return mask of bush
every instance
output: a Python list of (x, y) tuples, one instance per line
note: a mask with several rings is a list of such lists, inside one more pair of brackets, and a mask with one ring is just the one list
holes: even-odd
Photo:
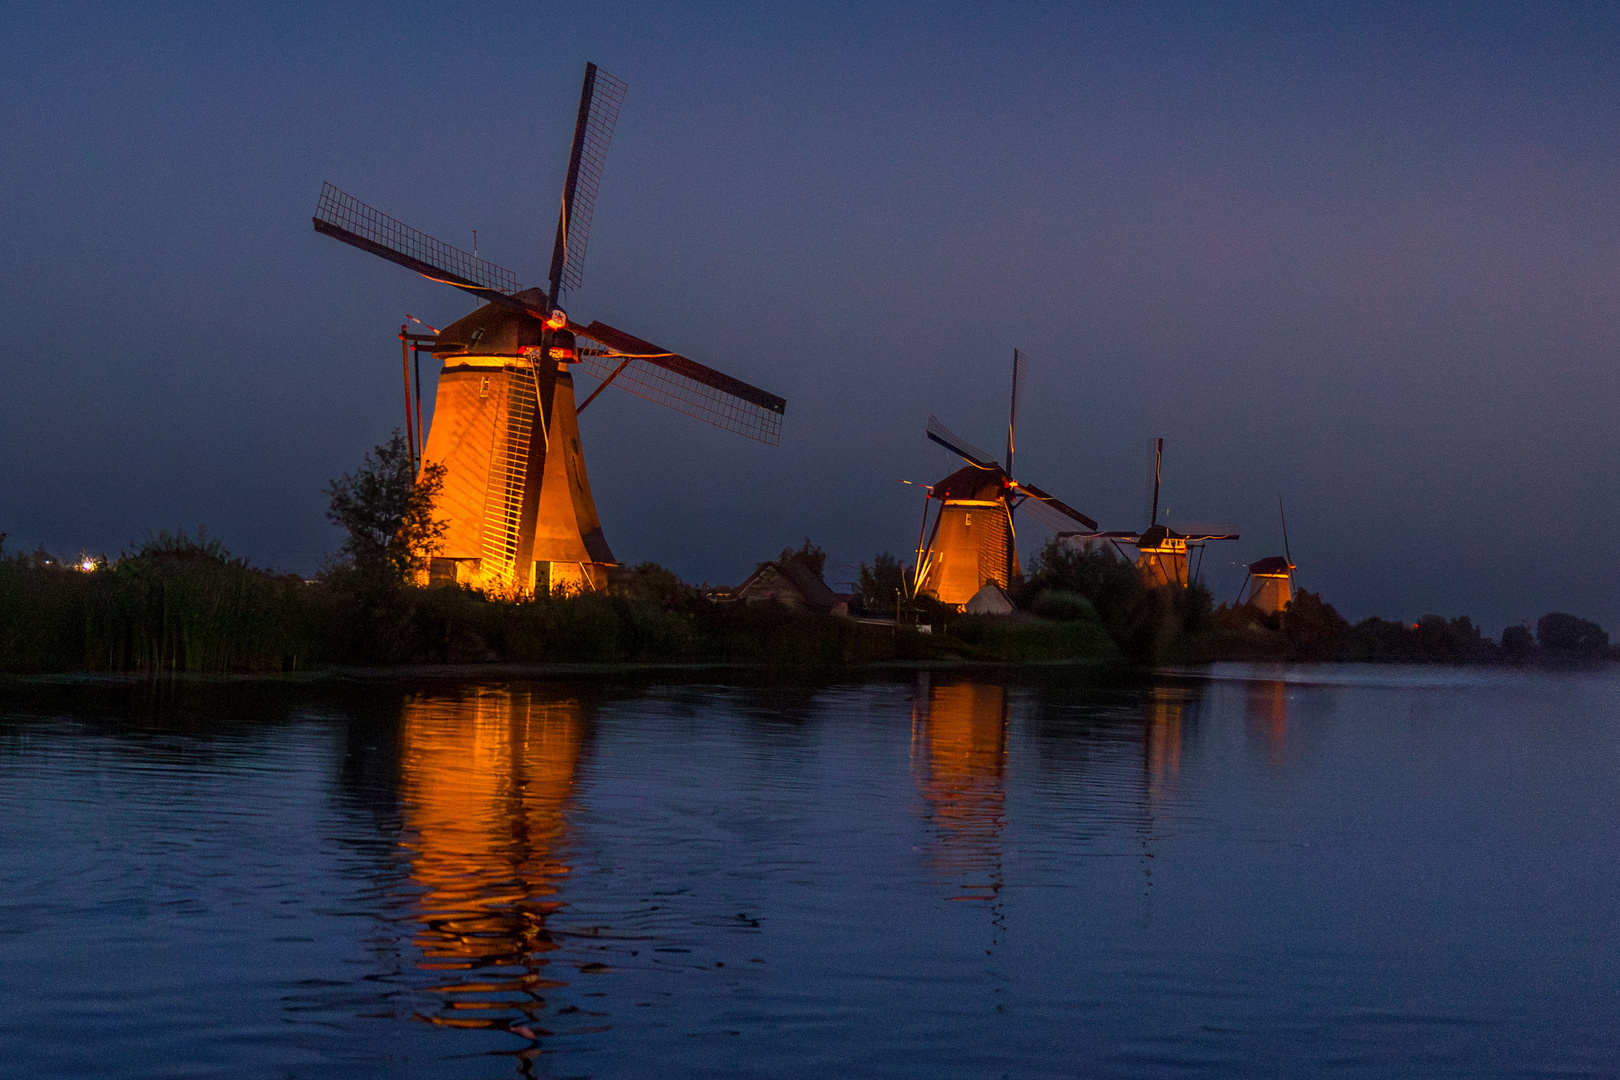
[(1090, 600), (1078, 593), (1057, 589), (1046, 589), (1037, 594), (1029, 609), (1040, 618), (1062, 622), (1085, 620), (1097, 621), (1099, 617), (1096, 608)]

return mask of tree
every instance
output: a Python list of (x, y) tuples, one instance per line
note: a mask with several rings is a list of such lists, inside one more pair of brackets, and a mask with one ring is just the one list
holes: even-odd
[(442, 464), (428, 463), (418, 476), (405, 442), (397, 428), (389, 440), (368, 452), (360, 468), (333, 481), (324, 491), (331, 499), (327, 516), (348, 533), (332, 569), (353, 574), (366, 584), (394, 588), (415, 580), (427, 571), (431, 556), (441, 550), (445, 525), (434, 518), (435, 505), (443, 487), (446, 470)]
[(1602, 655), (1607, 651), (1609, 642), (1608, 634), (1596, 623), (1563, 612), (1555, 612), (1542, 616), (1537, 622), (1537, 637), (1542, 648), (1559, 652), (1588, 655)]
[(1512, 625), (1505, 628), (1500, 639), (1503, 652), (1512, 657), (1524, 657), (1533, 654), (1536, 649), (1536, 643), (1530, 630), (1522, 625)]
[(859, 565), (859, 584), (861, 604), (867, 611), (893, 611), (900, 596), (910, 595), (910, 569), (903, 566), (897, 558), (888, 552), (883, 552), (876, 555), (870, 567), (864, 562)]
[(776, 560), (780, 563), (796, 562), (811, 571), (818, 579), (822, 578), (827, 556), (824, 550), (812, 544), (809, 538), (805, 537), (800, 548), (785, 547)]

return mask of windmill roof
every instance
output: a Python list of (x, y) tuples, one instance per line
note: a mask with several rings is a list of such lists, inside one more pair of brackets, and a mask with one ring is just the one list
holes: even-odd
[(943, 499), (978, 500), (988, 501), (1002, 498), (1006, 473), (999, 467), (984, 469), (970, 464), (963, 467), (932, 486), (932, 497)]
[(1286, 558), (1279, 556), (1270, 556), (1249, 564), (1246, 568), (1251, 575), (1287, 575), (1293, 568)]

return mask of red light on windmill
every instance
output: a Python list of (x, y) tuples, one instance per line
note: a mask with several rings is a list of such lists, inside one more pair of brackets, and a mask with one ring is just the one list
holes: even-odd
[(567, 314), (560, 308), (554, 309), (546, 319), (544, 325), (548, 328), (554, 330), (560, 330), (566, 328), (568, 321)]
[(575, 358), (575, 353), (572, 348), (564, 347), (553, 347), (549, 349), (549, 355), (552, 359), (556, 360), (572, 362)]

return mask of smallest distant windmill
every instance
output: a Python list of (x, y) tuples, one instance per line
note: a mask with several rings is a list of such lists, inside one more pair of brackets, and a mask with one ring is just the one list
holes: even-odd
[[(1059, 533), (1060, 539), (1105, 540), (1113, 543), (1128, 560), (1135, 562), (1145, 584), (1151, 588), (1170, 586), (1186, 589), (1190, 580), (1197, 581), (1205, 544), (1210, 541), (1240, 539), (1236, 530), (1214, 526), (1190, 526), (1188, 532), (1179, 532), (1157, 522), (1163, 454), (1163, 438), (1158, 438), (1150, 444), (1152, 473), (1150, 519), (1149, 526), (1140, 532), (1123, 531), (1079, 533), (1071, 532)], [(1139, 552), (1133, 561), (1124, 551), (1122, 544), (1133, 544)], [(1189, 579), (1189, 552), (1195, 549), (1198, 553), (1198, 564), (1193, 567)]]
[[(1005, 590), (1018, 571), (1014, 514), (1021, 507), (1054, 530), (1070, 529), (1076, 522), (1095, 530), (1096, 522), (1036, 486), (1015, 480), (1011, 474), (1015, 450), (1019, 392), (1028, 357), (1014, 349), (1012, 401), (1009, 416), (1006, 467), (944, 427), (936, 417), (929, 416), (926, 437), (967, 461), (967, 465), (926, 489), (928, 495), (919, 542), (915, 580), (917, 593), (930, 594), (942, 603), (963, 607), (987, 583)], [(928, 512), (936, 500), (939, 504), (931, 534), (928, 530)]]
[(1286, 519), (1281, 498), (1279, 498), (1279, 508), (1285, 551), (1284, 556), (1272, 556), (1248, 564), (1246, 584), (1249, 588), (1247, 603), (1264, 613), (1271, 614), (1284, 611), (1292, 600), (1294, 591), (1293, 576), (1296, 566), (1291, 562), (1286, 525)]

